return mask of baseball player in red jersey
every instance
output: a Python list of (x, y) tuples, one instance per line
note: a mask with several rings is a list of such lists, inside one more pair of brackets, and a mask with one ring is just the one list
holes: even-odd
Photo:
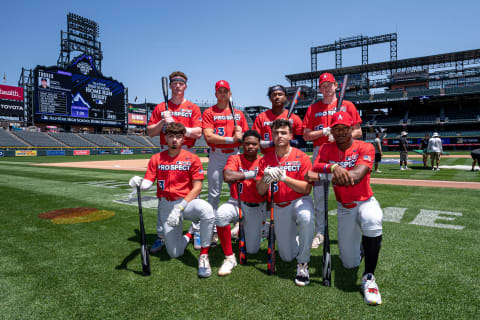
[(217, 104), (205, 110), (203, 114), (203, 132), (206, 142), (210, 147), (209, 158), (209, 162), (207, 174), (208, 184), (208, 201), (216, 211), (219, 203), (223, 179), (223, 170), (227, 161), (228, 157), (239, 152), (243, 132), (248, 131), (248, 125), (245, 117), (242, 111), (234, 109), (237, 125), (235, 128), (232, 114), (229, 105), (229, 99), (231, 96), (230, 86), (228, 82), (224, 80), (219, 80), (215, 86), (215, 95), (217, 99)]
[[(287, 119), (288, 114), (288, 110), (285, 109), (285, 104), (287, 100), (286, 91), (285, 87), (280, 85), (276, 85), (269, 88), (267, 95), (272, 103), (272, 108), (259, 114), (255, 120), (252, 129), (257, 131), (260, 133), (262, 140), (260, 144), (262, 153), (266, 154), (274, 150), (274, 144), (272, 138), (272, 132), (271, 125), (274, 120), (279, 119)], [(292, 113), (290, 121), (292, 126), (292, 142), (297, 141), (302, 137), (303, 128), (301, 119), (296, 115)]]
[[(353, 132), (353, 139), (362, 138), (362, 133), (360, 125), (362, 121), (356, 108), (351, 101), (343, 100), (341, 105), (337, 110), (337, 101), (336, 92), (338, 85), (333, 75), (329, 73), (323, 73), (319, 79), (319, 90), (323, 96), (323, 100), (310, 105), (305, 115), (303, 122), (303, 137), (305, 141), (313, 141), (314, 149), (312, 162), (314, 162), (317, 156), (319, 148), (333, 138), (330, 133), (330, 124), (332, 116), (339, 111), (345, 111), (350, 114), (354, 121)], [(317, 248), (323, 241), (324, 219), (324, 187), (323, 183), (316, 183), (314, 187), (315, 219), (315, 236), (312, 244), (312, 248)]]
[(167, 111), (164, 102), (157, 105), (153, 111), (147, 127), (149, 137), (160, 136), (161, 149), (167, 149), (167, 144), (164, 131), (165, 125), (172, 122), (178, 122), (183, 124), (186, 129), (184, 147), (191, 151), (196, 139), (200, 138), (202, 133), (202, 121), (200, 108), (195, 104), (185, 99), (184, 94), (187, 87), (187, 77), (183, 72), (177, 71), (169, 75), (170, 82), (169, 86), (173, 95), (168, 102), (168, 109)]
[(269, 184), (274, 182), (274, 209), (275, 231), (279, 254), (282, 260), (287, 261), (297, 260), (297, 274), (295, 280), (296, 285), (305, 286), (309, 284), (308, 262), (310, 261), (310, 249), (313, 238), (314, 227), (313, 202), (310, 196), (312, 185), (303, 179), (305, 175), (311, 168), (311, 162), (309, 157), (303, 152), (296, 148), (289, 146), (292, 135), (290, 120), (278, 119), (272, 123), (272, 135), (275, 146), (274, 151), (266, 154), (259, 162), (259, 171), (257, 175), (257, 189), (260, 195), (266, 195), (269, 189)]
[(232, 249), (230, 223), (239, 221), (237, 183), (240, 183), (241, 204), (244, 224), (246, 249), (248, 253), (257, 253), (260, 247), (261, 239), (261, 231), (265, 213), (265, 207), (263, 204), (265, 197), (260, 196), (257, 191), (255, 178), (258, 171), (258, 167), (260, 158), (258, 155), (260, 139), (259, 132), (252, 130), (248, 130), (243, 134), (242, 143), (244, 153), (230, 156), (224, 169), (223, 173), (225, 181), (230, 184), (230, 199), (219, 207), (216, 213), (216, 223), (218, 235), (226, 258), (218, 272), (219, 276), (225, 276), (231, 273), (232, 269), (238, 264)]
[[(191, 152), (196, 140), (201, 137), (202, 131), (202, 121), (200, 108), (195, 104), (185, 99), (184, 94), (187, 87), (187, 77), (183, 72), (175, 71), (169, 75), (170, 87), (172, 94), (171, 98), (168, 102), (168, 106), (169, 110), (166, 110), (165, 102), (158, 104), (152, 113), (147, 128), (149, 137), (160, 136), (160, 140), (161, 150), (167, 149), (167, 144), (164, 129), (167, 124), (173, 122), (178, 122), (183, 124), (186, 129), (185, 139), (182, 147)], [(151, 252), (155, 253), (161, 250), (163, 246), (163, 232), (160, 228), (157, 232), (159, 236), (158, 240), (152, 245)], [(193, 222), (194, 231), (198, 235), (199, 225)]]
[(381, 304), (382, 300), (374, 276), (381, 245), (383, 212), (378, 202), (373, 196), (373, 192), (370, 186), (370, 176), (374, 160), (375, 151), (373, 145), (359, 140), (354, 140), (352, 135), (354, 121), (349, 113), (341, 111), (332, 116), (331, 132), (336, 142), (322, 145), (312, 171), (308, 172), (304, 179), (311, 181), (317, 181), (320, 173), (333, 173), (332, 183), (337, 201), (338, 237), (339, 254), (344, 268), (357, 268), (361, 262), (362, 246), (365, 259), (365, 269), (362, 279), (362, 287), (365, 303), (372, 305)]
[(213, 209), (209, 203), (197, 198), (201, 191), (204, 177), (201, 162), (197, 155), (181, 148), (184, 141), (185, 127), (180, 123), (173, 122), (166, 125), (165, 133), (168, 149), (152, 156), (148, 164), (147, 171), (143, 180), (137, 176), (131, 178), (129, 184), (133, 187), (140, 186), (141, 190), (148, 190), (156, 180), (157, 184), (158, 209), (157, 222), (157, 228), (162, 225), (164, 233), (166, 250), (171, 258), (181, 257), (192, 236), (191, 228), (186, 234), (182, 236), (183, 218), (200, 223), (200, 238), (202, 246), (199, 259), (198, 276), (203, 278), (211, 276), (211, 269), (208, 257), (208, 253), (215, 219)]

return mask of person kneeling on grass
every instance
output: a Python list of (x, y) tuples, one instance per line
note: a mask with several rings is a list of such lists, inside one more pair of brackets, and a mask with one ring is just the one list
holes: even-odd
[(331, 132), (335, 138), (335, 142), (325, 144), (321, 147), (312, 171), (308, 171), (304, 179), (311, 182), (319, 180), (319, 174), (333, 173), (332, 183), (338, 206), (337, 212), (338, 226), (338, 243), (340, 258), (344, 267), (348, 269), (359, 267), (362, 257), (362, 246), (365, 259), (365, 269), (362, 279), (362, 288), (365, 304), (374, 305), (383, 303), (374, 276), (380, 250), (382, 238), (382, 228), (383, 212), (378, 202), (373, 196), (373, 192), (370, 186), (370, 178), (374, 157), (374, 148), (371, 144), (358, 140), (352, 140), (352, 119), (348, 113), (338, 112), (332, 117)]
[(157, 230), (163, 230), (165, 238), (165, 246), (170, 257), (175, 258), (182, 256), (187, 245), (192, 237), (192, 226), (186, 234), (182, 236), (183, 218), (200, 223), (200, 235), (201, 247), (198, 270), (198, 277), (205, 278), (211, 276), (211, 269), (208, 256), (215, 218), (212, 206), (207, 202), (197, 198), (201, 192), (204, 175), (199, 157), (182, 148), (186, 129), (182, 123), (173, 122), (166, 125), (165, 132), (168, 149), (152, 156), (149, 162), (144, 179), (138, 176), (131, 177), (129, 183), (134, 189), (139, 185), (141, 190), (147, 190), (157, 181), (158, 212), (157, 219)]

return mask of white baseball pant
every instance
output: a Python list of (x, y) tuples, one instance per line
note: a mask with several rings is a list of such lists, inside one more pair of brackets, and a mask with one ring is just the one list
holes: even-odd
[[(314, 232), (313, 202), (309, 194), (291, 202), (288, 206), (282, 207), (282, 203), (274, 205), (274, 211), (275, 233), (278, 251), (280, 256), (283, 261), (292, 261), (295, 257), (298, 263), (306, 263), (310, 262), (311, 248)], [(297, 240), (297, 229), (298, 231), (298, 243)]]
[(165, 246), (170, 257), (175, 258), (183, 255), (185, 249), (188, 244), (189, 240), (183, 236), (183, 221), (184, 219), (200, 223), (200, 238), (202, 247), (208, 247), (210, 246), (215, 218), (213, 208), (206, 201), (199, 199), (195, 199), (188, 203), (182, 214), (182, 219), (179, 225), (175, 227), (171, 227), (167, 222), (167, 219), (171, 211), (175, 205), (181, 202), (183, 198), (174, 201), (170, 201), (160, 198), (158, 204), (157, 225), (161, 225), (163, 228), (165, 238)]
[(232, 155), (238, 154), (238, 148), (234, 148), (235, 152), (229, 153), (224, 153), (218, 148), (214, 151), (210, 150), (207, 174), (208, 184), (208, 201), (212, 206), (215, 212), (218, 208), (220, 198), (223, 181), (223, 171), (227, 161), (228, 157)]
[(349, 209), (344, 207), (340, 202), (337, 202), (338, 242), (340, 256), (342, 263), (345, 268), (354, 268), (360, 265), (361, 259), (361, 243), (362, 235), (369, 237), (377, 237), (382, 235), (382, 228), (383, 212), (377, 200), (373, 196), (365, 201), (355, 201), (357, 206)]
[[(242, 202), (242, 213), (244, 220), (245, 242), (247, 253), (257, 253), (259, 250), (261, 242), (261, 233), (265, 216), (265, 203), (258, 203), (258, 206), (251, 207), (244, 202)], [(219, 227), (224, 227), (231, 223), (236, 223), (239, 219), (238, 203), (236, 199), (230, 198), (227, 202), (221, 205), (216, 212), (216, 225)]]

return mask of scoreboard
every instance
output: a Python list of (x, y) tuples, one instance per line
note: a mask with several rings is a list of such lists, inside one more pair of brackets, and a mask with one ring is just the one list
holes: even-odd
[(37, 66), (34, 71), (35, 83), (35, 122), (48, 122), (70, 124), (97, 125), (119, 127), (123, 127), (125, 123), (125, 113), (124, 85), (115, 80), (104, 77), (97, 71), (92, 62), (92, 57), (83, 55), (64, 70), (58, 67), (48, 67)]

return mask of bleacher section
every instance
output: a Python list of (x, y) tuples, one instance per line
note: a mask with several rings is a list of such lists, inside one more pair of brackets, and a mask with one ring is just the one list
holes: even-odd
[(111, 140), (106, 138), (105, 136), (100, 134), (96, 134), (84, 133), (85, 134), (80, 134), (82, 138), (86, 139), (87, 140), (100, 147), (119, 147), (119, 145), (115, 143)]
[(19, 131), (14, 131), (12, 133), (32, 146), (39, 147), (65, 147), (65, 145), (59, 142), (51, 137), (45, 133), (41, 132)]
[(141, 144), (128, 138), (127, 136), (121, 135), (107, 135), (108, 138), (116, 142), (120, 145), (128, 147), (143, 147), (145, 146)]
[(80, 136), (74, 133), (67, 133), (61, 132), (63, 133), (49, 133), (49, 135), (58, 140), (59, 140), (66, 145), (72, 147), (97, 147), (94, 144), (81, 138), (80, 137)]
[(0, 147), (26, 147), (29, 145), (11, 135), (6, 131), (2, 128), (0, 128)]
[(144, 137), (151, 142), (155, 147), (160, 147), (160, 140), (159, 136), (154, 136), (156, 137), (151, 138), (148, 136)]
[(144, 136), (128, 135), (128, 139), (132, 140), (137, 143), (143, 146), (148, 147), (153, 147), (153, 144), (150, 144), (148, 139), (148, 141), (146, 140)]

